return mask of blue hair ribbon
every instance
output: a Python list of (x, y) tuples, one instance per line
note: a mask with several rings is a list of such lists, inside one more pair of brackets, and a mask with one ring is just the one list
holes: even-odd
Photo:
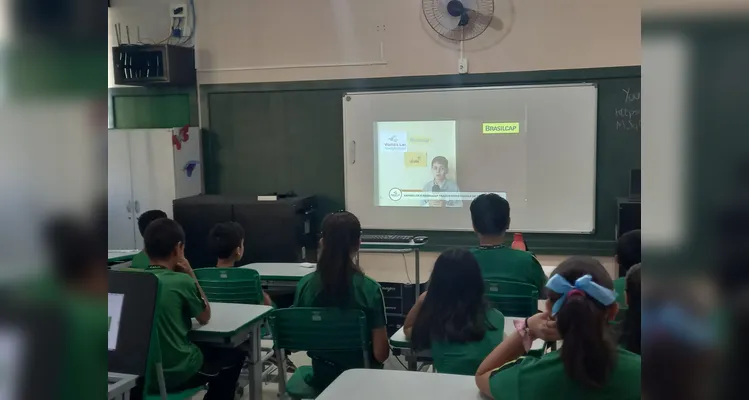
[(546, 287), (554, 292), (562, 295), (554, 304), (552, 308), (552, 317), (557, 314), (566, 300), (570, 292), (579, 291), (583, 292), (605, 306), (609, 306), (615, 302), (617, 295), (615, 291), (604, 287), (594, 282), (591, 275), (587, 274), (577, 279), (573, 285), (562, 276), (557, 273), (548, 280)]

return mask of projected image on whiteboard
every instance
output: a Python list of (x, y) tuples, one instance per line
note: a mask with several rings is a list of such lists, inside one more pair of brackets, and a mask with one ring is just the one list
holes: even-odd
[(476, 197), (479, 193), (461, 191), (458, 176), (461, 161), (457, 159), (456, 140), (456, 121), (395, 121), (393, 122), (377, 122), (375, 131), (377, 145), (375, 203), (380, 206), (449, 208), (463, 207), (464, 203)]

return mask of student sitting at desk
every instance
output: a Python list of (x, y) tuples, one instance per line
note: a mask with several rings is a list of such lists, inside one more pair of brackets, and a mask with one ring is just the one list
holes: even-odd
[(407, 316), (404, 325), (404, 332), (416, 350), (431, 349), (435, 370), (440, 373), (467, 375), (474, 375), (478, 367), (487, 355), (502, 342), (504, 333), (504, 317), (502, 313), (489, 307), (484, 296), (484, 285), (479, 265), (470, 251), (462, 249), (453, 249), (442, 253), (436, 261), (429, 282), (429, 291), (422, 294)]
[(637, 354), (641, 354), (641, 264), (636, 264), (628, 270), (625, 278), (626, 282), (626, 301), (628, 308), (625, 318), (622, 324), (622, 330), (619, 342), (623, 348)]
[[(545, 400), (553, 398), (574, 399), (595, 399), (624, 400), (639, 399), (641, 395), (641, 363), (640, 356), (618, 347), (611, 338), (609, 323), (616, 315), (618, 308), (611, 278), (602, 265), (596, 260), (586, 257), (573, 257), (561, 263), (554, 271), (547, 284), (549, 298), (546, 302), (546, 312), (529, 318), (527, 327), (520, 326), (516, 332), (502, 342), (481, 364), (476, 374), (476, 383), (482, 393), (496, 400)], [(563, 340), (562, 348), (538, 358), (530, 356), (523, 357), (535, 336), (546, 341)], [(555, 321), (559, 337), (554, 337), (551, 331), (544, 332), (534, 327)]]
[[(217, 262), (216, 266), (219, 268), (230, 268), (235, 266), (236, 262), (240, 260), (243, 256), (244, 250), (244, 231), (241, 225), (236, 222), (226, 222), (215, 225), (209, 234), (209, 248), (213, 251), (217, 258)], [(263, 291), (264, 305), (271, 306), (272, 302), (268, 294)]]
[[(149, 256), (150, 264), (146, 269), (157, 276), (160, 282), (160, 294), (157, 305), (158, 317), (156, 324), (161, 348), (164, 377), (167, 391), (179, 391), (200, 386), (208, 383), (209, 387), (205, 399), (233, 400), (235, 388), (243, 363), (244, 355), (240, 350), (208, 347), (199, 348), (187, 338), (192, 326), (191, 318), (195, 318), (200, 324), (207, 324), (211, 316), (211, 308), (198, 282), (190, 265), (184, 257), (184, 249), (185, 235), (180, 225), (171, 219), (162, 218), (150, 223), (144, 234), (145, 250)], [(153, 384), (148, 391), (158, 394), (157, 380), (155, 376), (150, 380)]]
[(538, 260), (529, 252), (513, 249), (504, 245), (506, 231), (510, 224), (510, 207), (508, 201), (494, 193), (481, 194), (471, 202), (470, 209), (473, 227), (478, 236), (480, 245), (473, 252), (481, 268), (483, 279), (498, 279), (526, 283), (530, 284), (538, 288), (539, 297), (544, 298), (544, 285), (546, 281), (546, 276)]
[(614, 259), (619, 269), (619, 278), (614, 281), (614, 287), (617, 294), (617, 302), (621, 308), (627, 308), (625, 296), (626, 274), (631, 267), (641, 262), (641, 230), (632, 230), (621, 235), (617, 241)]
[[(146, 230), (149, 224), (154, 221), (159, 219), (168, 217), (164, 211), (158, 210), (148, 210), (139, 217), (137, 221), (140, 234), (144, 236)], [(130, 268), (139, 269), (146, 269), (150, 266), (148, 257), (144, 251), (141, 251), (133, 257)]]
[[(322, 224), (321, 251), (315, 272), (306, 276), (298, 283), (295, 296), (294, 307), (328, 307), (364, 310), (371, 335), (373, 350), (373, 365), (380, 368), (389, 355), (389, 346), (386, 325), (384, 301), (380, 285), (375, 281), (364, 274), (354, 261), (361, 242), (361, 226), (358, 219), (353, 214), (343, 211), (326, 216)], [(345, 370), (364, 367), (361, 351), (342, 353), (330, 353), (308, 352), (312, 361), (313, 375), (305, 378), (306, 383), (317, 390), (322, 391)]]

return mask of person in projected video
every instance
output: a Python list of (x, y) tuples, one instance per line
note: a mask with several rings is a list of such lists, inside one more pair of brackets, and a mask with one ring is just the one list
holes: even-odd
[[(457, 195), (460, 191), (456, 182), (447, 178), (449, 171), (449, 167), (448, 160), (443, 156), (437, 156), (432, 160), (431, 167), (433, 178), (424, 184), (423, 192), (429, 193), (448, 192)], [(442, 199), (440, 200), (424, 200), (422, 205), (429, 207), (462, 207), (463, 203), (461, 199), (447, 200)]]

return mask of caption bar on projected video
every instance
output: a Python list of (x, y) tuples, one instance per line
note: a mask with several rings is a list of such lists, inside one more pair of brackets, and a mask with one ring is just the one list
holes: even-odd
[[(411, 192), (403, 191), (402, 196), (403, 199), (417, 199), (429, 201), (440, 201), (442, 200), (447, 201), (452, 200), (471, 201), (482, 194), (488, 193), (490, 192)], [(506, 192), (492, 192), (504, 198), (506, 198)]]

